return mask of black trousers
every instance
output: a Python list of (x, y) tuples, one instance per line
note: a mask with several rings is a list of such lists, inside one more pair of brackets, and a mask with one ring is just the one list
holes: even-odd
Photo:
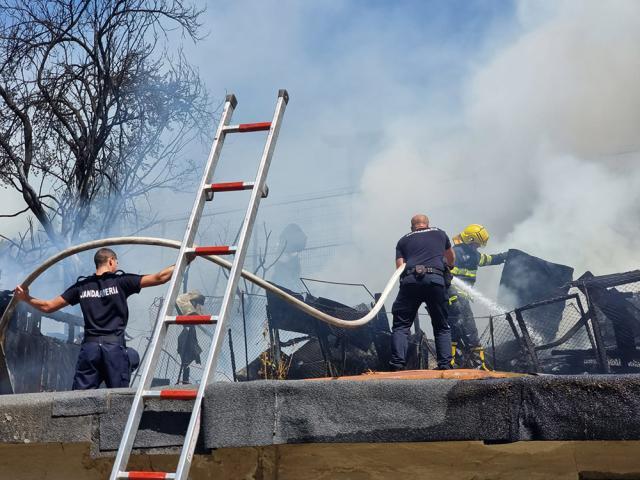
[(129, 386), (130, 376), (130, 361), (125, 345), (117, 343), (82, 343), (78, 359), (72, 389), (76, 390), (97, 389), (104, 380), (107, 388), (123, 388)]
[(472, 309), (469, 300), (453, 290), (451, 293), (457, 295), (457, 299), (451, 302), (449, 309), (449, 320), (452, 331), (452, 340), (461, 344), (468, 349), (480, 346), (479, 336)]
[(451, 360), (451, 333), (448, 321), (448, 298), (445, 286), (434, 283), (422, 283), (420, 284), (409, 284), (401, 285), (396, 299), (392, 308), (393, 319), (392, 336), (392, 358), (390, 363), (392, 367), (401, 368), (405, 366), (408, 346), (408, 337), (410, 330), (420, 306), (424, 302), (431, 318), (434, 334), (438, 367), (449, 367)]

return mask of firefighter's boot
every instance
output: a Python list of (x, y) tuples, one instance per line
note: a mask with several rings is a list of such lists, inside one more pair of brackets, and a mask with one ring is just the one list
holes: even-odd
[(454, 368), (458, 365), (456, 365), (457, 345), (457, 342), (451, 342), (451, 367)]
[(483, 347), (482, 346), (478, 346), (473, 349), (474, 356), (476, 356), (479, 361), (478, 369), (481, 369), (486, 371), (490, 371), (485, 362), (485, 352)]

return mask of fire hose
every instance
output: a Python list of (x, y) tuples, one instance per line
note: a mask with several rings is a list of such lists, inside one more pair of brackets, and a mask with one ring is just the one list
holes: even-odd
[[(345, 320), (327, 314), (314, 308), (284, 291), (260, 277), (246, 270), (241, 271), (242, 277), (278, 297), (307, 314), (325, 323), (342, 328), (353, 329), (363, 326), (376, 317), (404, 269), (404, 265), (397, 269), (387, 283), (379, 298), (371, 310), (364, 316), (355, 320)], [(49, 258), (25, 278), (21, 285), (28, 288), (39, 276), (56, 263), (72, 255), (88, 250), (116, 245), (149, 245), (180, 249), (181, 242), (167, 239), (150, 237), (114, 237), (105, 239), (91, 241), (68, 248)], [(0, 320), (0, 346), (4, 345), (5, 332), (17, 303), (17, 298), (13, 297), (2, 316)], [(218, 256), (212, 255), (206, 255), (201, 257), (227, 269), (231, 269), (232, 263)]]

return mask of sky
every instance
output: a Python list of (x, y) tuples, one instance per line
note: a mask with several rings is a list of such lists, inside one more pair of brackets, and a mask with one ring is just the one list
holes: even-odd
[[(640, 6), (635, 2), (560, 1), (548, 2), (399, 2), (282, 2), (216, 2), (207, 10), (209, 37), (193, 58), (212, 87), (234, 92), (253, 109), (266, 111), (276, 88), (287, 87), (292, 97), (270, 176), (273, 192), (299, 193), (345, 186), (361, 191), (353, 224), (354, 248), (326, 267), (323, 276), (383, 285), (392, 266), (394, 242), (407, 230), (410, 215), (421, 211), (452, 235), (471, 222), (485, 224), (493, 237), (488, 249), (518, 248), (548, 260), (573, 266), (578, 276), (588, 268), (598, 274), (633, 269), (640, 263), (638, 233), (640, 178), (638, 163), (640, 112), (640, 67), (636, 50), (640, 34)], [(488, 269), (486, 282), (496, 286), (499, 269)]]
[[(265, 202), (343, 189), (361, 192), (353, 203), (352, 246), (313, 275), (324, 278), (364, 282), (379, 291), (393, 271), (394, 244), (407, 231), (411, 215), (422, 212), (452, 236), (469, 223), (484, 223), (492, 236), (487, 252), (517, 248), (547, 260), (574, 266), (578, 275), (588, 269), (598, 274), (635, 269), (640, 262), (640, 167), (640, 56), (640, 3), (633, 1), (393, 1), (234, 1), (209, 1), (202, 21), (208, 36), (197, 44), (184, 43), (188, 59), (197, 66), (214, 100), (221, 102), (226, 93), (235, 93), (239, 102), (233, 121), (248, 122), (270, 120), (279, 88), (286, 88), (291, 96), (269, 176), (270, 196)], [(245, 147), (235, 139), (224, 144), (230, 155), (222, 160), (219, 180), (236, 180), (252, 173), (250, 154), (260, 155), (258, 142)], [(187, 214), (192, 196), (158, 199), (157, 208), (164, 216)], [(480, 277), (480, 288), (494, 295), (501, 269), (491, 268)], [(7, 213), (21, 207), (20, 200), (0, 189), (0, 212)], [(20, 224), (1, 219), (0, 232), (13, 234)], [(131, 259), (132, 270), (151, 268), (157, 263), (137, 264)], [(206, 147), (194, 144), (192, 154), (206, 156)], [(223, 201), (215, 208), (224, 209), (230, 205)]]

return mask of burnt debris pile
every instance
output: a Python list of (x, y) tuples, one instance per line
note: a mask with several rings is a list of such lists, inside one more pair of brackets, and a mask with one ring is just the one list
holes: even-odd
[[(0, 394), (51, 391), (63, 391), (71, 389), (76, 360), (79, 352), (83, 322), (83, 318), (60, 311), (54, 313), (44, 314), (22, 303), (17, 307), (5, 332), (0, 357)], [(2, 313), (11, 300), (12, 292), (8, 290), (0, 291), (0, 313)], [(56, 326), (59, 333), (46, 332)]]
[(482, 342), (488, 353), (489, 360), (493, 367), (499, 370), (558, 374), (607, 373), (640, 373), (640, 352), (637, 348), (640, 332), (640, 270), (595, 277), (589, 272), (553, 291), (549, 298), (539, 300), (489, 318), (489, 323), (482, 336)]
[[(323, 323), (293, 307), (275, 295), (267, 294), (267, 317), (269, 330), (276, 346), (283, 344), (278, 340), (292, 332), (305, 338), (305, 344), (285, 358), (288, 363), (287, 378), (293, 379), (314, 378), (332, 376), (357, 375), (369, 371), (387, 370), (391, 354), (391, 332), (386, 311), (382, 309), (372, 321), (362, 327), (355, 329), (345, 329)], [(367, 314), (373, 304), (351, 307), (327, 298), (296, 294), (298, 298), (314, 308), (335, 317), (345, 320), (356, 320)], [(428, 347), (424, 333), (419, 328), (410, 340), (410, 355), (409, 368), (427, 368), (428, 354)], [(282, 354), (276, 350), (276, 359), (282, 358)]]

